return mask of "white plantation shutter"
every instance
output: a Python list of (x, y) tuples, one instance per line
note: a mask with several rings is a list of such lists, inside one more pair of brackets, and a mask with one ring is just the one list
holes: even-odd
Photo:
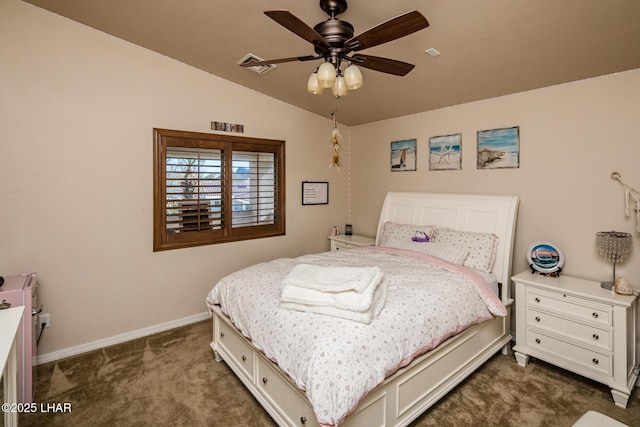
[(166, 232), (173, 233), (196, 231), (214, 228), (221, 229), (224, 225), (224, 206), (223, 189), (224, 175), (222, 151), (218, 149), (211, 149), (176, 147), (167, 148), (166, 163)]
[(275, 220), (276, 198), (276, 180), (275, 173), (276, 165), (274, 153), (247, 152), (243, 151), (233, 151), (232, 156), (232, 168), (234, 172), (232, 180), (232, 198), (233, 202), (232, 215), (232, 227), (239, 227), (264, 224), (273, 224)]

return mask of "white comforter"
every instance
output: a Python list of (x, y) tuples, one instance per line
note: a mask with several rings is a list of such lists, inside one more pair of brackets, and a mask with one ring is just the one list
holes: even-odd
[[(241, 332), (252, 340), (254, 346), (279, 365), (306, 394), (314, 409), (319, 424), (327, 426), (339, 425), (365, 395), (396, 370), (410, 363), (414, 357), (431, 349), (449, 337), (473, 325), (498, 316), (506, 316), (506, 309), (480, 276), (469, 269), (425, 255), (390, 248), (363, 248), (304, 256), (293, 259), (285, 258), (255, 265), (229, 275), (216, 284), (207, 297), (208, 306), (219, 305)], [(283, 280), (295, 265), (300, 263), (341, 266), (378, 266), (384, 274), (388, 293), (384, 308), (369, 325), (325, 315), (287, 310), (279, 307), (279, 297)]]

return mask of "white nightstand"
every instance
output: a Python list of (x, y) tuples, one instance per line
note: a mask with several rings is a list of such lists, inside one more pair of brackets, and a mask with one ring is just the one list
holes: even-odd
[(539, 276), (528, 271), (514, 276), (516, 309), (516, 344), (513, 348), (518, 365), (526, 366), (530, 356), (540, 359), (607, 385), (611, 388), (613, 399), (617, 406), (626, 407), (630, 394), (633, 389), (640, 370), (636, 353), (636, 306), (637, 300), (635, 296), (620, 295), (600, 287), (600, 283), (566, 276), (554, 277)]
[(335, 251), (340, 250), (366, 246), (371, 246), (375, 245), (375, 239), (367, 237), (355, 235), (338, 235), (334, 236), (329, 236), (331, 243), (331, 251)]

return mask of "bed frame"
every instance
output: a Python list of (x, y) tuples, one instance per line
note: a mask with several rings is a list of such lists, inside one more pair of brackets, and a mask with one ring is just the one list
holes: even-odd
[[(415, 419), (500, 350), (508, 354), (510, 339), (510, 315), (470, 328), (416, 359), (408, 366), (398, 371), (369, 393), (346, 419), (343, 426), (405, 426)], [(510, 294), (511, 263), (519, 196), (513, 196), (396, 192), (389, 192), (384, 200), (377, 231), (377, 240), (380, 236), (383, 224), (387, 221), (426, 225), (432, 224), (467, 231), (494, 233), (500, 240), (493, 272), (501, 285), (501, 299), (509, 311), (512, 300)], [(313, 410), (303, 391), (299, 390), (279, 369), (239, 333), (219, 308), (215, 306), (213, 316), (214, 327), (212, 347), (216, 361), (224, 360), (279, 426), (318, 426)]]

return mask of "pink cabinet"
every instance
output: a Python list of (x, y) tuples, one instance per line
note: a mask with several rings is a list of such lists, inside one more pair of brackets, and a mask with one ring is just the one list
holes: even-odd
[(16, 339), (17, 361), (17, 397), (18, 402), (31, 403), (34, 396), (36, 381), (37, 338), (39, 333), (38, 320), (39, 311), (37, 289), (37, 277), (35, 273), (28, 273), (4, 277), (4, 282), (0, 287), (0, 307), (4, 308), (24, 306), (24, 313), (17, 332)]

